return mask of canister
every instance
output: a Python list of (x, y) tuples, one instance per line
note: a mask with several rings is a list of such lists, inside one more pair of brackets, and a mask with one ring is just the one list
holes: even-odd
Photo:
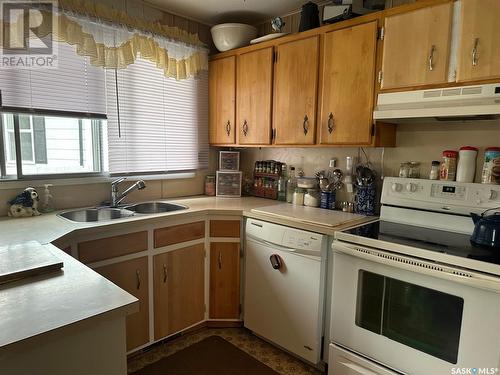
[(470, 183), (474, 182), (475, 173), (476, 167), (476, 162), (478, 150), (477, 148), (469, 146), (460, 147), (458, 163), (457, 166), (456, 181)]
[(445, 150), (442, 155), (443, 155), (441, 164), (440, 169), (440, 180), (455, 181), (458, 152), (453, 150)]
[(488, 147), (485, 151), (481, 182), (485, 184), (500, 184), (500, 147)]

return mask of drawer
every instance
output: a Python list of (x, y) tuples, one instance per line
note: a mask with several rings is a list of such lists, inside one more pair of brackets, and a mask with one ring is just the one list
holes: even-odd
[(81, 242), (78, 245), (78, 250), (79, 260), (84, 263), (90, 263), (98, 261), (117, 257), (137, 252), (148, 250), (148, 235), (147, 231), (142, 231), (93, 240)]
[(154, 248), (156, 248), (170, 245), (189, 241), (204, 238), (205, 236), (205, 221), (199, 221), (201, 222), (190, 223), (155, 229), (154, 232)]
[(240, 238), (240, 220), (210, 220), (210, 237), (225, 237)]

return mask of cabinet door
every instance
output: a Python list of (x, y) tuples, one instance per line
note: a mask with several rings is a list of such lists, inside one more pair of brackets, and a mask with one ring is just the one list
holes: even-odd
[(319, 121), (318, 125), (321, 144), (369, 144), (371, 140), (371, 134), (375, 81), (377, 21), (365, 24), (327, 33), (324, 39), (324, 49), (322, 69), (321, 73), (320, 108), (318, 115)]
[(118, 286), (136, 297), (139, 301), (139, 312), (127, 316), (126, 321), (127, 351), (145, 344), (149, 341), (149, 311), (148, 288), (148, 264), (147, 257), (140, 258), (121, 262), (110, 265), (97, 268), (94, 270)]
[(270, 144), (271, 138), (271, 119), (272, 89), (273, 49), (271, 47), (247, 53), (238, 56), (237, 71), (237, 108), (238, 144)]
[(497, 24), (500, 18), (500, 1), (496, 0), (462, 0), (461, 12), (460, 42), (457, 75), (457, 81), (466, 81), (487, 79), (491, 79), (500, 77), (500, 29)]
[(154, 256), (154, 306), (155, 340), (159, 339), (193, 325), (204, 320), (205, 306), (204, 295), (204, 244), (199, 244)]
[(235, 103), (236, 71), (236, 56), (227, 57), (209, 62), (209, 130), (211, 144), (235, 144)]
[(449, 61), (453, 4), (450, 2), (405, 13), (397, 14), (386, 18), (382, 68), (383, 75), (381, 89), (390, 89), (432, 84), (441, 84), (447, 82)]
[(319, 36), (313, 36), (308, 38), (285, 43), (277, 46), (277, 61), (275, 65), (273, 122), (276, 133), (274, 143), (284, 145), (303, 145), (315, 143), (317, 87), (318, 75), (319, 49)]
[(240, 316), (240, 243), (215, 242), (211, 243), (210, 254), (210, 310), (209, 317), (213, 319), (238, 319)]

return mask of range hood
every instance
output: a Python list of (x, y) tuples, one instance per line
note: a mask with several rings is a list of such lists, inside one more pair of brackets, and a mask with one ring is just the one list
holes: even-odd
[(408, 122), (408, 120), (422, 119), (444, 121), (490, 120), (500, 118), (500, 83), (494, 84), (454, 87), (435, 89), (379, 94), (376, 107), (374, 111), (374, 120), (397, 123)]

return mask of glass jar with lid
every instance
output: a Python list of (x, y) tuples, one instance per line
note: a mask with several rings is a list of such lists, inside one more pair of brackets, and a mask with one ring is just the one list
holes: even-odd
[(317, 189), (307, 189), (307, 191), (304, 196), (304, 204), (305, 206), (314, 207), (319, 207), (320, 205), (320, 191)]
[(399, 173), (399, 177), (402, 178), (407, 178), (409, 177), (410, 169), (410, 163), (408, 162), (404, 162), (400, 164)]
[(410, 162), (409, 163), (409, 167), (408, 178), (420, 178), (420, 162), (412, 161)]

